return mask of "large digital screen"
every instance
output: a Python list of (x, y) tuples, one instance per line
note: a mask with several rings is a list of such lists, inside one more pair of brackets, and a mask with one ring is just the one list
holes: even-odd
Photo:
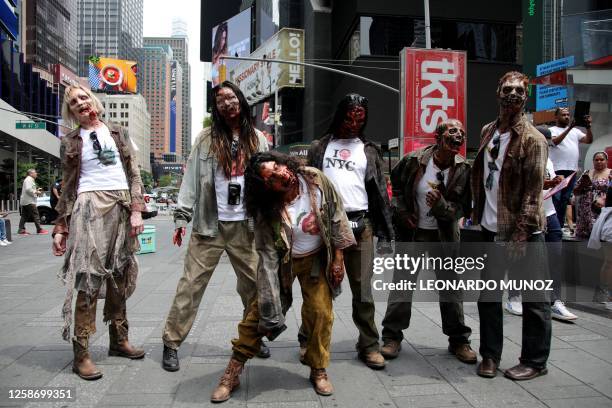
[(137, 93), (137, 63), (132, 61), (101, 57), (89, 57), (89, 72), (88, 77), (90, 86), (92, 90), (107, 91), (122, 93)]
[(219, 84), (222, 78), (229, 79), (229, 72), (240, 63), (238, 61), (224, 60), (220, 57), (227, 56), (249, 56), (251, 47), (250, 41), (251, 37), (251, 10), (250, 8), (223, 22), (213, 28), (212, 39), (212, 52), (211, 69), (212, 83), (213, 87)]

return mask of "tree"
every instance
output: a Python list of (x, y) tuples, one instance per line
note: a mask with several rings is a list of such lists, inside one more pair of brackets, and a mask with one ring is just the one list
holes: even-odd
[(172, 183), (172, 177), (170, 174), (166, 174), (161, 176), (158, 181), (158, 186), (161, 187), (166, 187), (171, 185)]
[(206, 116), (203, 121), (203, 128), (206, 128), (211, 126), (212, 124), (212, 116), (208, 115), (210, 116)]
[(35, 162), (30, 163), (18, 163), (17, 169), (18, 171), (18, 186), (23, 180), (27, 175), (27, 170), (31, 169), (35, 169), (38, 174), (36, 181), (36, 185), (44, 190), (48, 190), (50, 183), (50, 176), (48, 170), (48, 165), (45, 163), (39, 164)]
[(141, 179), (143, 184), (145, 188), (145, 190), (150, 191), (153, 185), (153, 178), (151, 174), (151, 173), (141, 169), (140, 172)]

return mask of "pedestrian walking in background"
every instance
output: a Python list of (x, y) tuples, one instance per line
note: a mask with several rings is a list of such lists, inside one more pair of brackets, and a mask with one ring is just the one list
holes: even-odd
[(20, 199), (21, 215), (19, 225), (18, 234), (23, 235), (29, 235), (25, 227), (26, 222), (33, 221), (36, 227), (37, 233), (43, 235), (48, 233), (48, 231), (42, 228), (40, 222), (40, 218), (37, 207), (37, 198), (42, 195), (42, 189), (37, 186), (35, 181), (38, 176), (36, 169), (28, 169), (26, 178), (24, 180), (22, 186), (22, 191)]

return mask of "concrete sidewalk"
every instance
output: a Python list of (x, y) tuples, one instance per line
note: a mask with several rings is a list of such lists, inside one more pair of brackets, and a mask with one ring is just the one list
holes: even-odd
[[(180, 350), (181, 370), (172, 374), (161, 369), (162, 329), (182, 268), (185, 248), (178, 249), (170, 245), (172, 224), (165, 216), (146, 221), (157, 226), (157, 253), (138, 256), (141, 266), (138, 288), (128, 302), (131, 341), (147, 350), (145, 360), (133, 361), (107, 355), (108, 332), (98, 312), (98, 331), (91, 341), (94, 360), (104, 372), (103, 380), (85, 382), (71, 372), (72, 346), (60, 338), (60, 309), (66, 291), (56, 276), (63, 259), (51, 256), (51, 236), (13, 236), (14, 245), (0, 248), (0, 369), (0, 406), (25, 406), (25, 402), (9, 399), (8, 388), (75, 386), (77, 402), (27, 403), (27, 407), (44, 406), (70, 407), (135, 406), (193, 407), (210, 406), (209, 397), (230, 356), (230, 340), (237, 334), (236, 325), (242, 314), (241, 302), (235, 291), (236, 279), (228, 260), (224, 257), (205, 294), (193, 330)], [(295, 303), (288, 316), (288, 330), (270, 345), (273, 357), (266, 360), (255, 359), (249, 363), (241, 378), (241, 386), (226, 407), (450, 407), (612, 407), (612, 320), (582, 312), (574, 325), (553, 321), (553, 338), (548, 375), (528, 382), (513, 382), (500, 375), (490, 381), (475, 375), (475, 366), (462, 364), (446, 352), (447, 339), (442, 335), (438, 304), (432, 303), (414, 304), (411, 328), (407, 331), (402, 353), (382, 371), (372, 371), (357, 360), (354, 346), (357, 334), (351, 318), (351, 303), (349, 286), (334, 305), (336, 314), (332, 342), (332, 362), (328, 372), (336, 390), (332, 397), (318, 397), (308, 381), (309, 369), (298, 362), (297, 330), (301, 300), (297, 282), (294, 291)], [(521, 318), (505, 315), (505, 339), (502, 369), (516, 365), (520, 351)], [(478, 316), (475, 304), (465, 304), (466, 322), (473, 329), (472, 348), (479, 349)], [(376, 304), (379, 325), (386, 304)]]

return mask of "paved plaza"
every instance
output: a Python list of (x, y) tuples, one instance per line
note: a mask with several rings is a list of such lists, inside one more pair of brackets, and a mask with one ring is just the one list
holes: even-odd
[[(131, 342), (146, 349), (146, 359), (133, 361), (107, 355), (109, 337), (98, 307), (97, 333), (91, 340), (93, 358), (105, 375), (100, 381), (86, 382), (72, 373), (72, 345), (62, 340), (60, 310), (66, 291), (56, 276), (63, 259), (51, 256), (51, 236), (13, 236), (13, 245), (0, 248), (0, 402), (0, 406), (85, 407), (127, 406), (200, 407), (210, 405), (209, 398), (231, 354), (230, 341), (236, 334), (236, 325), (242, 314), (242, 305), (235, 291), (236, 279), (226, 256), (217, 269), (204, 296), (195, 325), (179, 353), (182, 368), (174, 374), (161, 369), (162, 328), (182, 270), (185, 247), (179, 249), (171, 245), (172, 222), (168, 217), (160, 216), (146, 223), (157, 226), (157, 253), (139, 255), (140, 271), (137, 289), (127, 303)], [(612, 319), (574, 310), (579, 317), (575, 324), (553, 321), (553, 336), (548, 375), (526, 382), (514, 382), (499, 375), (491, 381), (477, 377), (474, 365), (464, 365), (446, 352), (447, 340), (442, 334), (439, 310), (437, 303), (414, 304), (411, 328), (406, 331), (401, 355), (381, 371), (372, 371), (357, 360), (354, 348), (357, 332), (352, 322), (350, 291), (345, 281), (345, 291), (334, 304), (335, 318), (332, 341), (332, 360), (328, 371), (336, 390), (332, 397), (318, 397), (308, 381), (309, 369), (298, 362), (297, 328), (300, 322), (299, 308), (301, 304), (299, 285), (294, 286), (295, 305), (288, 314), (288, 330), (270, 344), (273, 356), (267, 360), (255, 359), (248, 363), (239, 388), (223, 407), (279, 407), (296, 408), (325, 407), (371, 408), (410, 407), (612, 407)], [(8, 389), (43, 387), (75, 387), (76, 402), (22, 402), (9, 398)], [(521, 319), (505, 314), (504, 320), (505, 343), (501, 369), (516, 365), (520, 351)], [(472, 347), (479, 350), (478, 316), (476, 304), (465, 304), (466, 323), (473, 328)], [(377, 303), (378, 325), (385, 310), (385, 303)], [(13, 231), (18, 220), (12, 215)]]

